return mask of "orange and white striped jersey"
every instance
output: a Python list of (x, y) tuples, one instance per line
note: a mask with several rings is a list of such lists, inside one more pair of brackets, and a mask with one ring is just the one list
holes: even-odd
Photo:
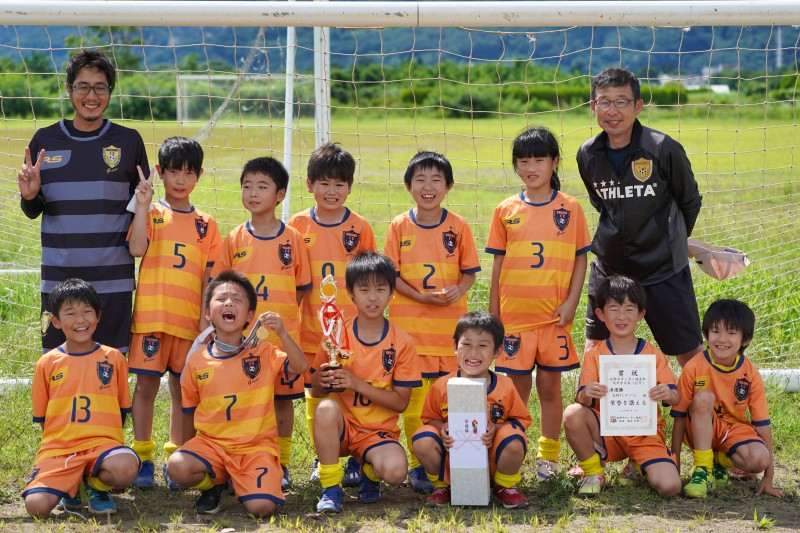
[[(361, 379), (382, 390), (392, 390), (396, 387), (420, 387), (422, 383), (416, 352), (411, 337), (400, 328), (386, 320), (381, 340), (375, 343), (363, 343), (358, 336), (358, 317), (345, 321), (345, 330), (349, 338), (352, 355), (347, 359), (341, 361), (342, 367)], [(350, 389), (338, 393), (330, 393), (330, 397), (336, 401), (347, 419), (360, 429), (368, 431), (386, 431), (399, 434), (399, 412), (375, 405), (368, 399)], [(328, 363), (328, 354), (320, 347), (314, 360), (311, 371), (317, 373), (323, 363)]]
[[(599, 382), (599, 357), (605, 355), (615, 355), (608, 340), (604, 340), (584, 355), (579, 382), (578, 394), (589, 382)], [(672, 389), (677, 389), (675, 376), (670, 367), (667, 359), (661, 351), (643, 339), (638, 339), (635, 355), (641, 354), (646, 355), (654, 354), (656, 358), (656, 378), (657, 384), (666, 384)], [(658, 427), (663, 430), (665, 422), (663, 417), (661, 407), (657, 408), (658, 416)], [(600, 415), (600, 401), (592, 401), (592, 408)]]
[[(245, 222), (232, 230), (225, 239), (222, 246), (222, 251), (216, 260), (212, 272), (212, 278), (224, 270), (233, 269), (245, 275), (256, 289), (257, 298), (256, 317), (264, 312), (273, 311), (280, 315), (285, 328), (295, 341), (299, 341), (300, 314), (297, 302), (297, 292), (311, 289), (311, 275), (306, 246), (301, 235), (297, 230), (282, 223), (276, 237), (260, 237), (254, 234), (249, 222)], [(272, 344), (283, 348), (276, 334), (270, 329), (267, 341)], [(249, 327), (243, 334), (249, 335)]]
[(147, 219), (148, 248), (140, 263), (131, 333), (164, 332), (183, 339), (194, 340), (199, 333), (202, 290), (206, 268), (212, 265), (221, 248), (221, 236), (216, 222), (213, 217), (193, 207), (188, 212), (173, 210), (161, 201), (154, 203)]
[[(463, 217), (443, 209), (441, 221), (435, 226), (422, 226), (416, 220), (412, 210), (397, 216), (391, 222), (386, 241), (384, 252), (394, 263), (399, 277), (411, 287), (421, 293), (440, 291), (444, 288), (458, 284), (464, 274), (475, 274), (481, 270), (480, 263), (471, 230)], [(393, 300), (389, 304), (390, 319), (413, 337), (418, 355), (454, 356), (452, 335), (459, 318), (467, 312), (467, 293), (455, 303), (445, 307), (421, 304), (395, 291)]]
[(345, 318), (357, 316), (357, 311), (347, 294), (345, 282), (345, 272), (347, 264), (360, 251), (377, 251), (374, 234), (367, 220), (347, 208), (343, 221), (337, 224), (328, 225), (319, 223), (315, 217), (315, 207), (306, 210), (291, 217), (288, 225), (298, 230), (303, 237), (306, 246), (311, 267), (311, 278), (312, 288), (301, 303), (300, 347), (307, 353), (317, 353), (322, 339), (322, 328), (318, 318), (318, 312), (321, 306), (321, 300), (318, 289), (324, 277), (331, 274), (335, 277), (338, 290), (335, 303), (341, 310)]
[(499, 281), (500, 317), (508, 334), (531, 330), (553, 321), (551, 317), (556, 308), (567, 299), (576, 257), (591, 250), (591, 242), (583, 210), (575, 199), (559, 191), (554, 191), (552, 199), (544, 204), (532, 204), (525, 201), (522, 192), (501, 202), (495, 210), (485, 251), (490, 254), (504, 256)]
[(197, 432), (233, 454), (246, 454), (261, 451), (267, 452), (279, 457), (274, 400), (275, 384), (285, 373), (288, 362), (287, 355), (268, 342), (262, 341), (254, 348), (247, 348), (228, 356), (215, 356), (211, 351), (212, 342), (191, 353), (188, 358), (181, 379), (182, 405), (184, 413), (194, 413), (194, 425)]
[(733, 367), (729, 369), (714, 363), (710, 351), (706, 350), (702, 355), (696, 355), (685, 366), (678, 381), (678, 386), (681, 396), (679, 404), (672, 408), (671, 417), (686, 417), (696, 391), (707, 390), (713, 393), (715, 397), (714, 411), (717, 417), (728, 423), (741, 423), (756, 426), (770, 426), (770, 418), (763, 381), (756, 365), (746, 357), (739, 355)]
[(33, 421), (43, 424), (42, 444), (37, 454), (37, 459), (70, 454), (105, 444), (110, 440), (123, 444), (122, 414), (131, 412), (131, 403), (128, 384), (128, 366), (125, 357), (116, 349), (98, 343), (93, 351), (86, 353), (68, 354), (59, 346), (41, 357), (36, 363), (32, 387)]

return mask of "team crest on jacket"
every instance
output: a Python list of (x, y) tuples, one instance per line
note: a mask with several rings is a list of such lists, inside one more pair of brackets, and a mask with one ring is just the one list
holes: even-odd
[(384, 368), (388, 373), (392, 370), (396, 362), (396, 351), (394, 348), (390, 348), (383, 351), (382, 356), (382, 363)]
[(107, 385), (111, 382), (113, 375), (113, 365), (107, 361), (97, 362), (97, 375), (99, 379), (103, 385)]
[(207, 222), (201, 218), (195, 218), (195, 227), (198, 235), (201, 240), (207, 235), (208, 227), (208, 222)]
[(358, 245), (360, 241), (360, 234), (351, 229), (349, 230), (343, 231), (342, 238), (344, 247), (347, 252), (351, 252), (355, 250)]
[(504, 407), (500, 404), (493, 402), (490, 407), (490, 416), (492, 423), (496, 423), (501, 420), (504, 414)]
[(562, 207), (553, 211), (553, 219), (556, 226), (560, 231), (564, 231), (569, 224), (571, 215), (570, 211)]
[(736, 380), (734, 388), (734, 393), (737, 400), (741, 401), (745, 400), (748, 396), (751, 382), (744, 378), (740, 378)]
[(157, 354), (160, 348), (160, 339), (155, 336), (145, 336), (142, 340), (142, 350), (146, 357), (150, 358)]
[(113, 169), (118, 166), (121, 160), (121, 149), (116, 147), (112, 145), (113, 146), (104, 147), (102, 155), (103, 157), (103, 161), (108, 165), (109, 169)]
[(520, 337), (510, 335), (503, 338), (503, 348), (505, 352), (508, 357), (512, 357), (516, 355), (519, 350), (520, 346)]
[(640, 158), (632, 162), (632, 167), (633, 173), (635, 178), (641, 182), (645, 182), (651, 177), (652, 171), (652, 161), (644, 158)]
[(251, 379), (255, 378), (259, 374), (261, 366), (260, 359), (258, 356), (253, 355), (242, 360), (243, 372)]
[(292, 262), (292, 246), (289, 244), (280, 244), (278, 248), (279, 258), (282, 264), (289, 266)]
[(443, 244), (447, 252), (451, 254), (455, 251), (457, 244), (457, 234), (451, 230), (442, 233), (442, 238)]

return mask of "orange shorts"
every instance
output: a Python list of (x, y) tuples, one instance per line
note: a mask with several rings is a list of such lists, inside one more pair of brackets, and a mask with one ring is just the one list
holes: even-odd
[(371, 449), (388, 444), (395, 444), (402, 450), (399, 440), (399, 434), (389, 431), (376, 431), (363, 429), (356, 426), (349, 421), (347, 417), (342, 416), (344, 425), (340, 440), (339, 457), (345, 457), (352, 456), (361, 462), (365, 462), (364, 457)]
[(580, 367), (579, 360), (569, 331), (564, 327), (553, 324), (547, 324), (538, 328), (518, 333), (508, 333), (505, 337), (503, 343), (503, 349), (495, 363), (495, 371), (513, 375), (523, 375), (530, 374), (535, 367), (552, 372), (564, 372)]
[(149, 334), (132, 334), (130, 349), (128, 357), (129, 373), (156, 376), (163, 376), (167, 371), (176, 376), (180, 376), (184, 367), (193, 340), (182, 339), (163, 332), (157, 332)]
[[(716, 416), (713, 417), (712, 449), (716, 451), (721, 451), (729, 457), (734, 453), (739, 446), (755, 442), (765, 445), (764, 441), (757, 433), (752, 425), (744, 423), (730, 423)], [(686, 441), (689, 446), (693, 448), (693, 441), (690, 417), (687, 416), (686, 429)]]
[(307, 360), (308, 365), (308, 369), (306, 371), (303, 375), (303, 382), (305, 388), (310, 389), (312, 385), (311, 384), (311, 369), (313, 366), (314, 361), (316, 357), (316, 353), (304, 352)]
[[(502, 424), (495, 434), (492, 444), (488, 450), (488, 457), (490, 476), (494, 476), (497, 461), (501, 455), (506, 445), (513, 440), (518, 440), (522, 441), (525, 452), (527, 452), (527, 437), (524, 428), (518, 423), (512, 423), (510, 424)], [(445, 449), (441, 439), (439, 430), (435, 427), (431, 425), (422, 425), (415, 433), (411, 442), (426, 438), (433, 438), (438, 444), (442, 452), (442, 458), (439, 476), (439, 480), (444, 482), (450, 484), (449, 452)]]
[(96, 476), (99, 471), (100, 465), (104, 460), (118, 454), (129, 453), (137, 457), (134, 451), (118, 442), (109, 440), (109, 442), (95, 447), (72, 454), (41, 458), (35, 463), (26, 486), (22, 494), (23, 499), (30, 493), (44, 492), (61, 497), (75, 497), (84, 478), (90, 476)]
[(291, 374), (287, 372), (288, 359), (282, 369), (278, 378), (276, 379), (274, 391), (274, 400), (290, 400), (301, 399), (305, 397), (305, 391), (304, 382), (305, 384), (304, 374)]
[(266, 499), (282, 505), (285, 501), (281, 488), (281, 482), (283, 474), (278, 457), (266, 451), (261, 451), (244, 454), (233, 454), (217, 444), (202, 436), (198, 436), (191, 439), (175, 452), (189, 455), (195, 458), (205, 465), (210, 476), (217, 485), (224, 483), (231, 479), (237, 497), (241, 502), (257, 499)]
[(444, 356), (418, 355), (419, 367), (423, 378), (434, 379), (447, 375), (458, 370), (458, 363), (455, 356)]
[[(660, 462), (669, 462), (677, 467), (673, 453), (666, 444), (666, 436), (663, 428), (659, 427), (657, 435), (645, 436), (608, 436), (602, 437), (603, 442), (602, 446), (594, 445), (602, 460), (608, 462), (614, 462), (626, 459), (632, 459), (643, 471), (649, 465)], [(600, 424), (597, 412), (591, 409), (596, 419), (599, 432)]]

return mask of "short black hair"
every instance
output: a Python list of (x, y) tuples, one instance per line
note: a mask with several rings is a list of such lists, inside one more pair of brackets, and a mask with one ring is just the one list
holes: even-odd
[(92, 307), (99, 318), (101, 311), (101, 305), (99, 296), (96, 290), (90, 283), (78, 278), (68, 278), (54, 287), (50, 293), (48, 303), (51, 311), (57, 318), (61, 308), (66, 302), (85, 303)]
[(640, 82), (634, 73), (626, 69), (612, 67), (602, 70), (593, 80), (591, 86), (591, 99), (595, 101), (597, 89), (602, 89), (612, 87), (623, 87), (630, 86), (634, 102), (640, 100)]
[(395, 290), (397, 273), (393, 261), (383, 254), (371, 251), (360, 251), (348, 264), (345, 273), (346, 290), (351, 293), (354, 291), (356, 285), (364, 285), (372, 283), (380, 284), (385, 283), (389, 285), (392, 292)]
[[(702, 323), (702, 331), (708, 341), (709, 330), (713, 327), (729, 328), (741, 332), (742, 336), (742, 343), (748, 343), (753, 339), (755, 327), (755, 315), (751, 308), (743, 302), (735, 299), (721, 299), (712, 303), (704, 315)], [(744, 344), (738, 353), (743, 354), (745, 347)]]
[(622, 304), (626, 297), (632, 303), (636, 305), (639, 311), (646, 310), (646, 295), (644, 290), (640, 283), (633, 279), (622, 275), (612, 275), (602, 280), (598, 286), (596, 291), (595, 300), (597, 308), (603, 309), (609, 300)]
[(240, 178), (240, 185), (242, 185), (246, 174), (262, 174), (270, 177), (275, 184), (278, 191), (287, 189), (289, 181), (289, 174), (283, 165), (276, 159), (272, 157), (259, 157), (248, 161), (244, 166)]
[(90, 68), (97, 69), (105, 75), (109, 89), (113, 91), (116, 79), (116, 69), (104, 53), (94, 50), (82, 50), (71, 57), (70, 61), (66, 69), (66, 84), (70, 92), (73, 84), (80, 71), (85, 68)]
[[(530, 158), (549, 157), (554, 160), (560, 157), (560, 150), (557, 138), (552, 131), (543, 126), (533, 126), (520, 133), (514, 140), (512, 148), (512, 163), (516, 170), (517, 159)], [(550, 187), (556, 190), (560, 190), (560, 180), (555, 169), (550, 181)]]
[(329, 142), (321, 146), (312, 152), (307, 165), (307, 177), (312, 183), (319, 180), (325, 179), (345, 182), (352, 186), (354, 181), (355, 167), (355, 161), (352, 155), (348, 152), (340, 147), (339, 143)]
[(505, 336), (505, 332), (504, 327), (501, 321), (496, 315), (483, 311), (473, 311), (464, 315), (458, 320), (453, 337), (455, 345), (457, 349), (460, 338), (464, 335), (467, 330), (475, 330), (481, 332), (487, 332), (492, 336), (493, 342), (493, 348), (495, 352), (501, 347)]
[(235, 270), (226, 270), (219, 273), (209, 284), (206, 289), (205, 296), (205, 309), (209, 307), (213, 294), (217, 287), (226, 283), (231, 283), (236, 284), (243, 288), (248, 298), (248, 307), (249, 311), (255, 311), (257, 304), (257, 294), (253, 285), (245, 275)]
[(173, 136), (164, 140), (159, 149), (158, 154), (158, 162), (162, 171), (169, 170), (177, 171), (185, 169), (193, 172), (198, 175), (202, 169), (204, 155), (202, 147), (196, 140), (178, 136)]
[(446, 181), (446, 185), (448, 189), (454, 184), (454, 179), (452, 167), (450, 162), (444, 155), (431, 151), (420, 151), (410, 160), (404, 175), (404, 182), (406, 187), (410, 187), (413, 175), (419, 170), (435, 169), (443, 173)]

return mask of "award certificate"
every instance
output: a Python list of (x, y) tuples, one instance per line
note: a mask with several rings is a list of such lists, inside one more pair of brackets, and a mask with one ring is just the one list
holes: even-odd
[(649, 400), (648, 391), (657, 384), (655, 355), (600, 355), (599, 360), (599, 373), (600, 383), (608, 387), (608, 394), (600, 400), (600, 432), (602, 436), (648, 436), (657, 434), (658, 407), (656, 402)]

